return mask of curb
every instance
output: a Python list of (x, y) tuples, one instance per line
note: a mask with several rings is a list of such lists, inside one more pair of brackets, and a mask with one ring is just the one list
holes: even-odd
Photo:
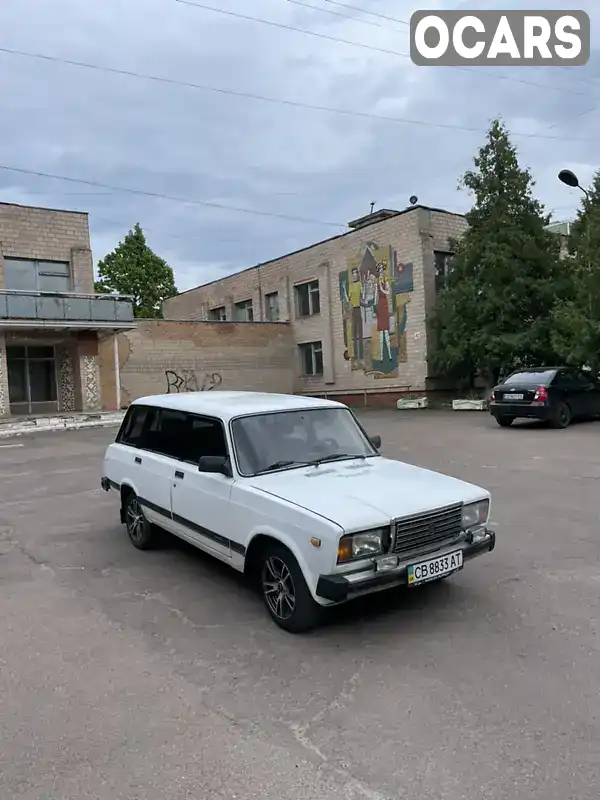
[(77, 430), (87, 428), (109, 427), (121, 424), (124, 414), (115, 414), (103, 416), (76, 418), (63, 418), (47, 420), (37, 420), (27, 423), (12, 423), (0, 424), (0, 439), (3, 439), (35, 433), (46, 432), (55, 432), (69, 430)]

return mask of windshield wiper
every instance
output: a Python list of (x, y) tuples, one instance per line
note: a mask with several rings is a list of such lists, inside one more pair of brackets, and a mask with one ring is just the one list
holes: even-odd
[(312, 462), (289, 460), (281, 460), (272, 464), (254, 474), (259, 475), (275, 470), (283, 468), (290, 466), (304, 466), (312, 464)]
[(361, 454), (335, 453), (316, 459), (308, 461), (285, 460), (277, 461), (254, 474), (259, 475), (287, 467), (296, 466), (318, 466), (323, 463), (345, 459), (359, 459), (364, 460), (367, 456)]
[(361, 454), (341, 453), (330, 454), (330, 455), (321, 457), (310, 462), (310, 466), (311, 465), (319, 466), (317, 465), (331, 461), (345, 459), (359, 459), (363, 460), (366, 459), (366, 456)]

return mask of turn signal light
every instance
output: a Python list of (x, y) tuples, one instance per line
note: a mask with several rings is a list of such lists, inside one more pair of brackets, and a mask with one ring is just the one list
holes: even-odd
[(342, 538), (339, 543), (338, 548), (338, 563), (342, 563), (351, 560), (353, 556), (353, 551), (352, 542), (351, 538)]

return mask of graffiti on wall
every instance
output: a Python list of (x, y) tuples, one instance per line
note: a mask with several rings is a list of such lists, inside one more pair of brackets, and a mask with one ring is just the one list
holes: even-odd
[(171, 370), (165, 370), (167, 393), (177, 393), (210, 391), (221, 385), (222, 381), (222, 376), (218, 373), (206, 373), (200, 381), (194, 370), (186, 369), (182, 369), (178, 372)]
[(361, 246), (358, 253), (348, 259), (347, 269), (339, 273), (339, 284), (344, 330), (345, 358), (350, 361), (352, 370), (361, 370), (376, 377), (389, 378), (398, 377), (398, 364), (407, 362), (407, 341), (406, 336), (407, 308), (413, 288), (413, 264), (400, 262), (394, 249), (388, 246), (381, 247), (373, 241)]

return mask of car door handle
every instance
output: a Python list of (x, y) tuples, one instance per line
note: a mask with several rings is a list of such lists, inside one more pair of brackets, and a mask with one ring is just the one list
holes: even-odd
[(141, 464), (142, 462), (142, 458), (140, 457), (135, 457), (135, 463)]
[(181, 471), (175, 471), (175, 478), (183, 479), (184, 477), (184, 473)]

